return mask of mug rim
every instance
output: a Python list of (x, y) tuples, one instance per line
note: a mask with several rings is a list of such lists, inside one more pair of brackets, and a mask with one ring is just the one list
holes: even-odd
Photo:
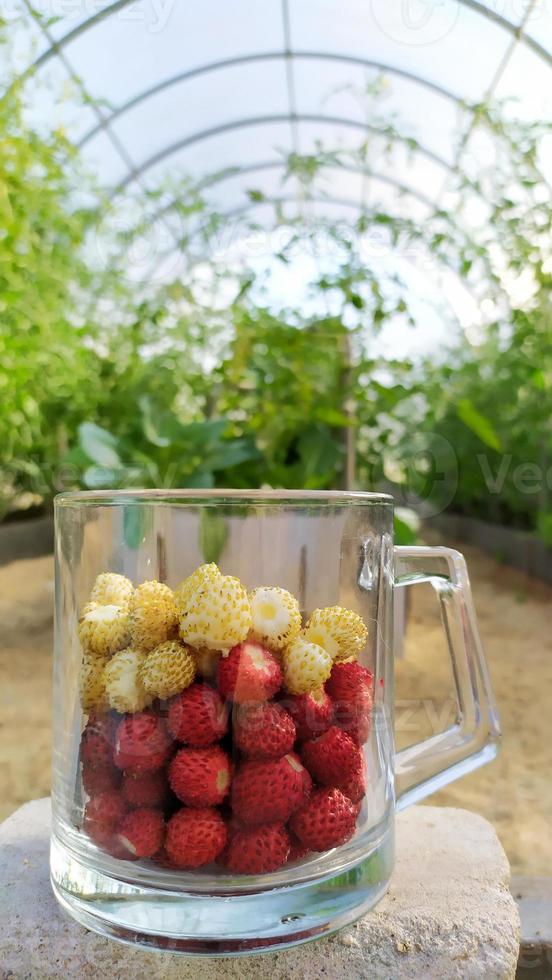
[(314, 502), (333, 506), (343, 504), (369, 505), (370, 504), (393, 505), (393, 496), (384, 492), (339, 490), (229, 489), (218, 488), (212, 489), (188, 488), (174, 489), (133, 489), (80, 490), (60, 493), (55, 496), (54, 503), (56, 507), (99, 504), (110, 505), (154, 502), (167, 504), (190, 501), (220, 502), (229, 503), (244, 501), (261, 503), (282, 502)]

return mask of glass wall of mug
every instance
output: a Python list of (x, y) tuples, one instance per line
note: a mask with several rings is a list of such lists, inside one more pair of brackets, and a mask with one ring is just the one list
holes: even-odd
[(53, 790), (52, 878), (57, 897), (86, 925), (119, 937), (187, 951), (238, 951), (259, 945), (283, 945), (336, 928), (376, 901), (384, 891), (392, 868), (393, 780), (391, 611), (392, 559), (392, 501), (386, 495), (293, 492), (136, 492), (68, 494), (57, 502), (57, 591)]

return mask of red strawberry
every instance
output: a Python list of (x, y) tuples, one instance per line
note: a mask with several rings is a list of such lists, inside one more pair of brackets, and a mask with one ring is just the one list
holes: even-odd
[(281, 702), (295, 722), (297, 737), (301, 741), (315, 737), (328, 729), (332, 723), (333, 717), (333, 703), (323, 687), (312, 692), (299, 695), (289, 695)]
[(288, 832), (290, 843), (290, 848), (287, 860), (287, 863), (291, 863), (300, 860), (309, 853), (309, 848), (300, 841), (295, 834)]
[(184, 807), (171, 817), (167, 825), (165, 848), (167, 857), (173, 866), (183, 869), (195, 868), (213, 861), (221, 852), (226, 844), (227, 834), (223, 819), (215, 808), (199, 808), (195, 809)]
[(206, 683), (195, 683), (173, 698), (169, 703), (168, 716), (168, 728), (175, 739), (195, 747), (204, 747), (215, 743), (225, 735), (228, 725), (228, 712), (218, 692)]
[(111, 856), (118, 859), (125, 860), (130, 860), (129, 852), (123, 847), (119, 839), (116, 829), (97, 824), (95, 824), (86, 829), (90, 838), (96, 845)]
[(229, 840), (237, 831), (245, 829), (246, 825), (234, 814), (229, 810), (229, 815), (225, 817), (228, 836)]
[(303, 804), (310, 792), (311, 782), (309, 775), (295, 754), (288, 754), (278, 760), (265, 762), (249, 761), (242, 764), (233, 779), (231, 795), (231, 801), (234, 814), (246, 825), (287, 820), (293, 811)]
[(244, 874), (258, 874), (274, 871), (285, 863), (290, 849), (290, 842), (283, 823), (269, 823), (237, 831), (231, 838), (226, 850), (225, 864), (230, 872)]
[(101, 767), (91, 766), (88, 762), (82, 765), (82, 779), (84, 791), (89, 797), (93, 797), (107, 790), (116, 789), (120, 786), (121, 774), (114, 765), (110, 764)]
[(313, 851), (324, 851), (346, 842), (354, 833), (356, 816), (354, 807), (350, 800), (337, 788), (322, 788), (314, 791), (307, 803), (291, 817), (290, 828), (304, 845)]
[(230, 842), (237, 832), (245, 830), (246, 828), (242, 821), (237, 818), (231, 811), (225, 812), (226, 808), (224, 804), (222, 809), (226, 827), (227, 835), (227, 840), (225, 848), (221, 851), (216, 860), (217, 865), (227, 868), (227, 857)]
[(366, 778), (364, 765), (360, 765), (360, 767), (356, 770), (346, 779), (339, 782), (338, 787), (351, 802), (356, 805), (358, 804), (360, 810), (360, 802), (365, 795), (366, 789)]
[(86, 831), (90, 834), (90, 828), (99, 827), (106, 829), (112, 829), (118, 824), (125, 814), (126, 810), (125, 802), (120, 791), (115, 789), (111, 789), (100, 793), (89, 800), (85, 806), (84, 817), (84, 824)]
[(286, 710), (279, 704), (268, 702), (262, 702), (256, 705), (242, 706), (236, 709), (233, 726), (234, 743), (249, 759), (262, 760), (278, 759), (292, 750), (296, 735), (294, 722)]
[(363, 757), (360, 749), (347, 734), (336, 726), (333, 726), (317, 738), (304, 742), (301, 748), (301, 757), (304, 764), (313, 778), (322, 785), (339, 786), (361, 768), (363, 763)]
[(353, 705), (348, 705), (344, 703), (340, 706), (335, 706), (335, 721), (337, 725), (353, 739), (358, 746), (364, 745), (368, 739), (371, 728), (371, 716), (372, 712), (371, 707), (360, 703)]
[(167, 854), (165, 845), (163, 845), (159, 851), (154, 855), (152, 856), (152, 860), (161, 867), (168, 869), (176, 869), (177, 866), (174, 863), (168, 856)]
[(218, 669), (218, 685), (221, 695), (237, 703), (268, 700), (277, 692), (282, 683), (282, 674), (280, 665), (274, 655), (266, 648), (259, 643), (246, 641), (232, 648), (227, 656), (221, 658)]
[(347, 661), (334, 664), (329, 678), (326, 683), (327, 693), (336, 701), (347, 701), (354, 703), (360, 699), (365, 698), (372, 702), (374, 678), (371, 670), (363, 666), (357, 661)]
[(179, 750), (169, 766), (168, 777), (171, 788), (180, 800), (190, 806), (203, 807), (220, 804), (229, 791), (231, 776), (231, 762), (226, 753), (216, 745), (208, 748), (186, 748)]
[(132, 811), (125, 816), (119, 828), (119, 839), (123, 848), (127, 850), (132, 858), (149, 858), (159, 851), (163, 843), (164, 831), (164, 823), (162, 811), (150, 808), (140, 808)]
[(112, 759), (112, 748), (103, 736), (99, 733), (90, 729), (85, 728), (81, 738), (81, 744), (80, 748), (81, 760), (90, 767), (103, 768), (108, 767)]
[(119, 768), (136, 775), (154, 771), (162, 767), (166, 763), (171, 751), (172, 743), (163, 720), (151, 711), (144, 711), (128, 715), (121, 721), (117, 729), (114, 758), (115, 763)]
[(91, 767), (105, 767), (111, 765), (117, 724), (117, 719), (109, 714), (101, 715), (91, 714), (88, 722), (82, 734), (80, 752), (82, 762)]
[(106, 711), (93, 711), (89, 713), (88, 722), (87, 727), (92, 727), (99, 731), (101, 731), (106, 739), (110, 744), (114, 744), (116, 730), (122, 716), (114, 710)]
[(373, 702), (373, 675), (371, 671), (355, 661), (334, 664), (330, 677), (326, 683), (326, 690), (334, 704), (334, 713), (336, 724), (351, 736), (359, 746), (365, 743), (369, 735)]
[(152, 807), (161, 806), (165, 801), (167, 795), (168, 785), (165, 773), (161, 769), (154, 772), (137, 775), (125, 772), (122, 783), (122, 793), (128, 807)]

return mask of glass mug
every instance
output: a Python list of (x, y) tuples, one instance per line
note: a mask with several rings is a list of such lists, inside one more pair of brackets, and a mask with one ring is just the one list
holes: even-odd
[[(379, 493), (287, 491), (154, 491), (72, 492), (56, 499), (56, 639), (52, 808), (51, 879), (58, 901), (84, 926), (121, 940), (186, 953), (241, 953), (301, 943), (345, 926), (371, 908), (385, 893), (393, 867), (394, 813), (495, 756), (499, 731), (497, 714), (477, 630), (464, 557), (443, 547), (393, 547), (393, 498)], [(393, 590), (424, 581), (432, 584), (438, 596), (452, 664), (457, 701), (456, 720), (446, 731), (394, 753), (393, 648)]]

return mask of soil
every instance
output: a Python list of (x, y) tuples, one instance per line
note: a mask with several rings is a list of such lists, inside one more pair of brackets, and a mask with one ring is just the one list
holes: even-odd
[[(515, 874), (552, 875), (552, 784), (550, 777), (552, 734), (552, 634), (550, 627), (552, 588), (500, 564), (472, 547), (457, 545), (467, 557), (478, 620), (500, 715), (502, 737), (498, 758), (431, 796), (431, 804), (463, 807), (480, 813), (493, 823), (504, 846)], [(415, 586), (409, 615), (404, 659), (398, 660), (396, 673), (397, 723), (397, 745), (406, 745), (448, 726), (454, 719), (452, 677), (435, 595), (430, 585)], [(415, 704), (401, 707), (401, 701)]]
[(51, 674), (52, 668), (54, 578), (53, 558), (45, 557), (16, 562), (0, 567), (0, 819), (4, 818), (25, 801), (49, 795), (50, 779)]
[[(465, 547), (480, 625), (501, 716), (503, 739), (498, 759), (431, 796), (431, 803), (464, 807), (481, 813), (494, 824), (510, 858), (514, 874), (552, 874), (552, 783), (550, 779), (550, 754), (552, 742), (552, 634), (550, 627), (552, 588), (505, 567), (471, 547)], [(50, 779), (51, 672), (52, 654), (53, 560), (48, 557), (14, 563), (0, 568), (0, 820), (26, 801), (48, 795)], [(446, 727), (453, 719), (452, 680), (435, 597), (429, 585), (412, 588), (404, 655), (397, 661), (397, 742), (400, 747)]]

